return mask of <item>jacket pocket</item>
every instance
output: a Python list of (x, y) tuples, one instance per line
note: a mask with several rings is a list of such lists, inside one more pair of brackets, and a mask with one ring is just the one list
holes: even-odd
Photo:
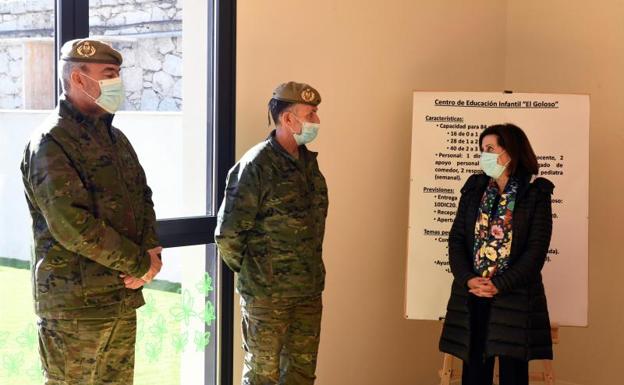
[(80, 261), (80, 272), (85, 304), (90, 305), (96, 304), (100, 305), (118, 302), (121, 298), (117, 298), (124, 287), (123, 281), (119, 276), (119, 272), (111, 269), (105, 266), (83, 257), (79, 257)]
[(79, 292), (81, 287), (81, 278), (79, 268), (74, 255), (63, 250), (52, 247), (46, 251), (36, 251), (40, 255), (33, 269), (35, 284), (38, 293), (44, 293), (53, 292), (58, 293)]
[(82, 280), (79, 263), (74, 255), (63, 250), (59, 250), (52, 248), (38, 257), (32, 273), (34, 282), (33, 287), (37, 307), (43, 309), (58, 309), (72, 307), (80, 307), (82, 304)]

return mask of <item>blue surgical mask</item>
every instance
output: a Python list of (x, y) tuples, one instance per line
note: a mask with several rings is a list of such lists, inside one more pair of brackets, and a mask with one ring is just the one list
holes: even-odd
[(502, 175), (506, 168), (507, 164), (501, 166), (498, 162), (498, 158), (504, 151), (499, 154), (494, 153), (482, 152), (480, 158), (480, 166), (484, 173), (492, 178), (497, 179)]
[(100, 89), (100, 96), (96, 99), (83, 90), (83, 92), (94, 100), (96, 104), (109, 113), (114, 114), (121, 106), (124, 100), (125, 96), (122, 80), (118, 77), (110, 79), (98, 80), (94, 79), (83, 73), (80, 74), (94, 81), (98, 82)]
[(320, 127), (320, 123), (304, 122), (300, 121), (297, 117), (297, 119), (302, 125), (301, 133), (297, 134), (298, 133), (293, 133), (293, 137), (298, 145), (304, 145), (309, 143), (313, 141), (317, 137)]

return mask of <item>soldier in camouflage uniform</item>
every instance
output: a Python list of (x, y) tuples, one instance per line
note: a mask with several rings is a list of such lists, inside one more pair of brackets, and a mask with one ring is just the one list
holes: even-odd
[(241, 296), (243, 344), (245, 355), (242, 385), (305, 385), (314, 383), (320, 332), (322, 305), (321, 296), (324, 286), (325, 270), (322, 258), (322, 247), (328, 203), (326, 182), (318, 167), (317, 154), (308, 150), (305, 145), (316, 137), (319, 126), (317, 107), (321, 100), (317, 91), (308, 85), (291, 82), (279, 85), (269, 103), (269, 111), (277, 126), (267, 139), (249, 150), (229, 172), (224, 200), (219, 211), (215, 239), (223, 260), (238, 276), (237, 288)]
[(122, 56), (103, 42), (85, 39), (70, 41), (62, 47), (59, 66), (64, 92), (56, 111), (35, 132), (26, 148), (21, 166), (27, 201), (32, 219), (34, 242), (32, 276), (35, 311), (39, 318), (38, 324), (40, 355), (47, 385), (133, 384), (136, 325), (136, 309), (144, 304), (141, 286), (152, 279), (161, 269), (159, 242), (155, 230), (155, 217), (151, 195), (144, 172), (127, 138), (117, 129), (111, 125), (114, 113), (124, 99), (119, 74)]

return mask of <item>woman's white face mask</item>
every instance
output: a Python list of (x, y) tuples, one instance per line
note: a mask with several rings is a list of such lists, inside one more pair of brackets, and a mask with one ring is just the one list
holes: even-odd
[(502, 175), (506, 168), (509, 163), (508, 161), (505, 165), (498, 164), (498, 160), (499, 158), (505, 151), (498, 154), (486, 152), (482, 152), (480, 158), (480, 166), (484, 173), (492, 178), (497, 179)]

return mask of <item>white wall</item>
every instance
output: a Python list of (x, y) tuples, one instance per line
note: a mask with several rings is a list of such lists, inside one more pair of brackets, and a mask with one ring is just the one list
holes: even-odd
[[(561, 331), (561, 343), (555, 350), (557, 377), (570, 383), (598, 385), (617, 383), (624, 341), (620, 328), (624, 321), (624, 308), (619, 305), (624, 294), (620, 277), (624, 267), (620, 245), (624, 207), (617, 197), (624, 186), (624, 174), (618, 170), (624, 141), (624, 74), (624, 22), (624, 0), (579, 1), (575, 0), (472, 1), (396, 0), (381, 1), (281, 0), (266, 2), (239, 0), (238, 9), (237, 155), (266, 136), (266, 104), (275, 85), (286, 80), (306, 81), (318, 88), (324, 100), (319, 110), (322, 126), (319, 138), (311, 147), (320, 152), (319, 159), (330, 188), (330, 206), (325, 251), (328, 274), (318, 375), (320, 384), (434, 384), (441, 361), (437, 349), (439, 330), (437, 323), (402, 320), (405, 264), (411, 97), (411, 90), (498, 91), (509, 88), (518, 92), (591, 93), (590, 176), (590, 328), (567, 328)], [(242, 365), (239, 349), (235, 369)]]

